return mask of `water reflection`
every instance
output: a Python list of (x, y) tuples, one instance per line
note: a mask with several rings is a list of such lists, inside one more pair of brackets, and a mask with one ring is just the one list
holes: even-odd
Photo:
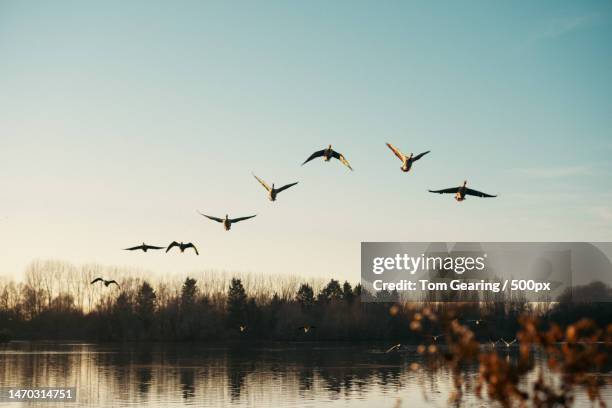
[[(348, 400), (352, 406), (370, 406), (391, 407), (399, 397), (405, 406), (416, 407), (446, 404), (451, 384), (451, 375), (445, 368), (434, 372), (426, 368), (415, 372), (409, 369), (413, 362), (423, 363), (422, 357), (412, 351), (401, 355), (384, 353), (385, 345), (339, 346), (303, 344), (251, 347), (240, 344), (223, 347), (214, 347), (191, 344), (171, 345), (147, 344), (135, 346), (72, 344), (13, 343), (0, 347), (0, 386), (76, 386), (79, 403), (94, 406), (140, 406), (161, 407), (191, 404), (203, 406), (345, 406)], [(466, 386), (468, 390), (475, 387), (477, 367), (466, 367)], [(464, 402), (466, 406), (483, 404), (471, 394)], [(508, 358), (514, 358), (513, 353), (508, 353)], [(607, 388), (604, 393), (612, 395)]]

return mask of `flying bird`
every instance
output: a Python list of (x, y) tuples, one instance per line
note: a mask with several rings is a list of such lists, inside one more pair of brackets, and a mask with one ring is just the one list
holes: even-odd
[(413, 163), (421, 158), (425, 155), (429, 153), (430, 151), (423, 152), (415, 156), (411, 152), (409, 156), (403, 153), (398, 149), (394, 146), (389, 143), (385, 143), (392, 151), (402, 162), (401, 170), (404, 172), (409, 172), (412, 167)]
[(225, 218), (222, 218), (210, 216), (202, 213), (198, 211), (199, 214), (209, 219), (217, 222), (222, 223), (226, 231), (228, 231), (231, 229), (231, 225), (235, 223), (249, 219), (255, 217), (256, 215), (241, 217), (232, 219), (231, 220), (227, 214), (226, 214)]
[(467, 179), (463, 184), (463, 185), (458, 187), (450, 188), (439, 190), (428, 190), (429, 192), (443, 194), (447, 193), (451, 193), (455, 194), (455, 199), (459, 202), (465, 200), (467, 195), (470, 195), (480, 197), (496, 197), (496, 195), (491, 195), (475, 190), (466, 187), (467, 183)]
[(106, 280), (100, 277), (97, 278), (90, 282), (90, 284), (95, 284), (95, 283), (100, 281), (104, 283), (105, 287), (107, 287), (112, 284), (116, 284), (119, 288), (120, 287), (118, 283), (114, 280)]
[(485, 320), (483, 319), (468, 319), (465, 321), (472, 323), (476, 324), (474, 325), (479, 325), (485, 322)]
[(139, 250), (143, 250), (141, 251), (146, 252), (150, 249), (153, 250), (163, 249), (165, 247), (163, 247), (148, 245), (143, 242), (142, 245), (141, 245), (123, 249), (129, 251)]
[(306, 326), (299, 327), (298, 330), (304, 330), (302, 331), (306, 334), (311, 330), (316, 328), (316, 326), (304, 325)]
[(508, 348), (518, 340), (516, 338), (509, 342), (502, 338), (501, 337), (501, 341), (505, 344), (505, 346)]
[(332, 157), (337, 159), (346, 166), (352, 171), (353, 169), (348, 162), (344, 156), (340, 153), (333, 150), (331, 144), (327, 148), (319, 151), (314, 152), (311, 156), (302, 163), (302, 166), (308, 162), (314, 159), (319, 157), (323, 157), (326, 162), (330, 161)]
[(197, 256), (199, 253), (195, 245), (191, 242), (187, 243), (180, 242), (180, 243), (173, 241), (174, 242), (170, 243), (166, 250), (166, 253), (174, 247), (178, 247), (182, 254), (186, 249), (191, 248), (193, 248)]
[(297, 182), (291, 183), (283, 186), (279, 188), (275, 188), (275, 184), (273, 182), (271, 187), (264, 181), (255, 175), (253, 173), (253, 175), (257, 180), (268, 192), (268, 196), (271, 202), (272, 201), (276, 201), (277, 194), (297, 184), (299, 183)]
[(399, 351), (401, 348), (402, 347), (401, 344), (396, 344), (388, 349), (385, 353), (389, 353), (395, 351)]

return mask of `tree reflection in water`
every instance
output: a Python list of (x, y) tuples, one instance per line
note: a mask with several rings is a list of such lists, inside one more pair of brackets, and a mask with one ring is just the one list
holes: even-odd
[[(426, 357), (418, 353), (416, 347), (407, 347), (404, 353), (384, 354), (387, 344), (369, 344), (354, 346), (343, 344), (319, 344), (263, 345), (248, 347), (240, 343), (215, 347), (195, 344), (81, 345), (14, 343), (0, 347), (0, 385), (76, 385), (80, 403), (95, 406), (105, 406), (131, 403), (152, 407), (179, 405), (187, 401), (200, 405), (205, 402), (210, 405), (299, 406), (307, 400), (322, 406), (365, 403), (391, 407), (398, 398), (412, 407), (428, 406), (432, 401), (444, 406), (451, 392), (453, 372), (444, 366), (432, 367), (425, 363)], [(476, 389), (477, 364), (463, 366), (466, 380), (463, 386), (467, 391)], [(519, 352), (514, 348), (500, 353), (500, 357), (516, 363)], [(478, 403), (473, 392), (466, 392), (463, 401)], [(533, 356), (535, 363), (546, 369), (540, 357)], [(604, 395), (611, 396), (609, 389), (603, 389)], [(414, 363), (421, 367), (415, 372)]]

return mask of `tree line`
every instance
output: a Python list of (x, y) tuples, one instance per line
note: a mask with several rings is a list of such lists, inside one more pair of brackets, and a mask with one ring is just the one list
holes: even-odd
[[(8, 339), (79, 339), (97, 341), (225, 341), (229, 340), (328, 341), (379, 341), (418, 343), (425, 337), (438, 334), (436, 326), (426, 327), (417, 333), (409, 327), (414, 310), (426, 306), (440, 312), (452, 308), (464, 322), (477, 321), (474, 332), (483, 341), (514, 337), (518, 328), (518, 317), (526, 313), (535, 314), (563, 323), (570, 323), (572, 318), (591, 317), (603, 325), (608, 323), (611, 310), (610, 303), (584, 304), (577, 306), (569, 301), (552, 304), (530, 304), (524, 301), (498, 302), (431, 302), (409, 303), (393, 302), (393, 294), (387, 294), (386, 302), (371, 302), (373, 296), (360, 286), (332, 279), (325, 284), (269, 281), (248, 277), (225, 279), (203, 276), (200, 280), (189, 276), (178, 286), (161, 281), (151, 282), (141, 277), (123, 276), (119, 290), (89, 285), (89, 278), (105, 270), (87, 267), (80, 270), (63, 263), (34, 263), (28, 270), (25, 283), (0, 282), (0, 341)], [(604, 284), (588, 290), (610, 291)], [(78, 285), (69, 276), (81, 281)]]

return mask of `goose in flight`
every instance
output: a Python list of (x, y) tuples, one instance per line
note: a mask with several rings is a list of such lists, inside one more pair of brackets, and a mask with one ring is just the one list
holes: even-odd
[(231, 225), (235, 223), (255, 217), (256, 215), (241, 217), (232, 219), (231, 220), (227, 214), (226, 214), (225, 218), (222, 218), (210, 216), (202, 213), (198, 211), (199, 214), (209, 219), (217, 222), (222, 223), (226, 231), (228, 231), (231, 229)]
[(174, 247), (178, 247), (182, 254), (186, 249), (191, 248), (193, 248), (196, 254), (196, 255), (200, 255), (196, 247), (193, 243), (189, 242), (190, 243), (185, 243), (181, 242), (179, 243), (176, 241), (172, 241), (174, 242), (170, 243), (166, 250), (166, 253)]
[(402, 345), (398, 343), (398, 344), (395, 345), (389, 348), (385, 353), (387, 354), (394, 351), (399, 351), (401, 349)]
[(272, 201), (276, 201), (277, 194), (297, 184), (299, 183), (297, 182), (291, 183), (283, 186), (279, 188), (275, 188), (275, 184), (273, 182), (271, 187), (264, 181), (255, 175), (253, 173), (253, 175), (257, 180), (268, 192), (268, 196), (271, 202)]
[(385, 143), (392, 151), (402, 162), (401, 170), (404, 172), (409, 172), (412, 167), (413, 163), (421, 158), (425, 155), (429, 153), (430, 151), (423, 152), (415, 156), (411, 152), (409, 156), (408, 156), (403, 153), (398, 149), (394, 146), (389, 143)]
[(313, 329), (317, 328), (315, 327), (317, 326), (306, 325), (305, 326), (299, 327), (298, 330), (304, 330), (302, 331), (306, 334)]
[(107, 287), (112, 284), (114, 284), (120, 287), (118, 283), (114, 280), (106, 280), (100, 277), (97, 278), (90, 282), (90, 284), (95, 284), (95, 283), (100, 281), (104, 283), (105, 287)]
[(439, 190), (428, 190), (429, 192), (442, 194), (447, 193), (451, 193), (455, 194), (455, 199), (459, 202), (465, 200), (467, 195), (470, 195), (480, 197), (496, 197), (496, 195), (491, 195), (475, 190), (466, 187), (467, 183), (467, 179), (463, 184), (463, 185), (458, 187), (450, 188)]
[(148, 245), (143, 242), (142, 245), (141, 245), (123, 249), (129, 251), (139, 250), (143, 250), (141, 251), (146, 252), (150, 249), (153, 250), (163, 249), (165, 247), (154, 246)]
[(342, 154), (333, 150), (331, 144), (328, 147), (328, 148), (315, 152), (302, 163), (302, 166), (308, 162), (314, 159), (319, 157), (323, 157), (326, 162), (330, 161), (332, 157), (337, 159), (343, 164), (348, 167), (352, 171), (353, 169), (349, 163)]
[(503, 343), (504, 343), (507, 348), (508, 348), (518, 340), (516, 338), (509, 342), (502, 338), (501, 339)]
[(485, 322), (485, 320), (483, 319), (468, 319), (467, 322), (474, 323), (475, 325), (479, 325)]

